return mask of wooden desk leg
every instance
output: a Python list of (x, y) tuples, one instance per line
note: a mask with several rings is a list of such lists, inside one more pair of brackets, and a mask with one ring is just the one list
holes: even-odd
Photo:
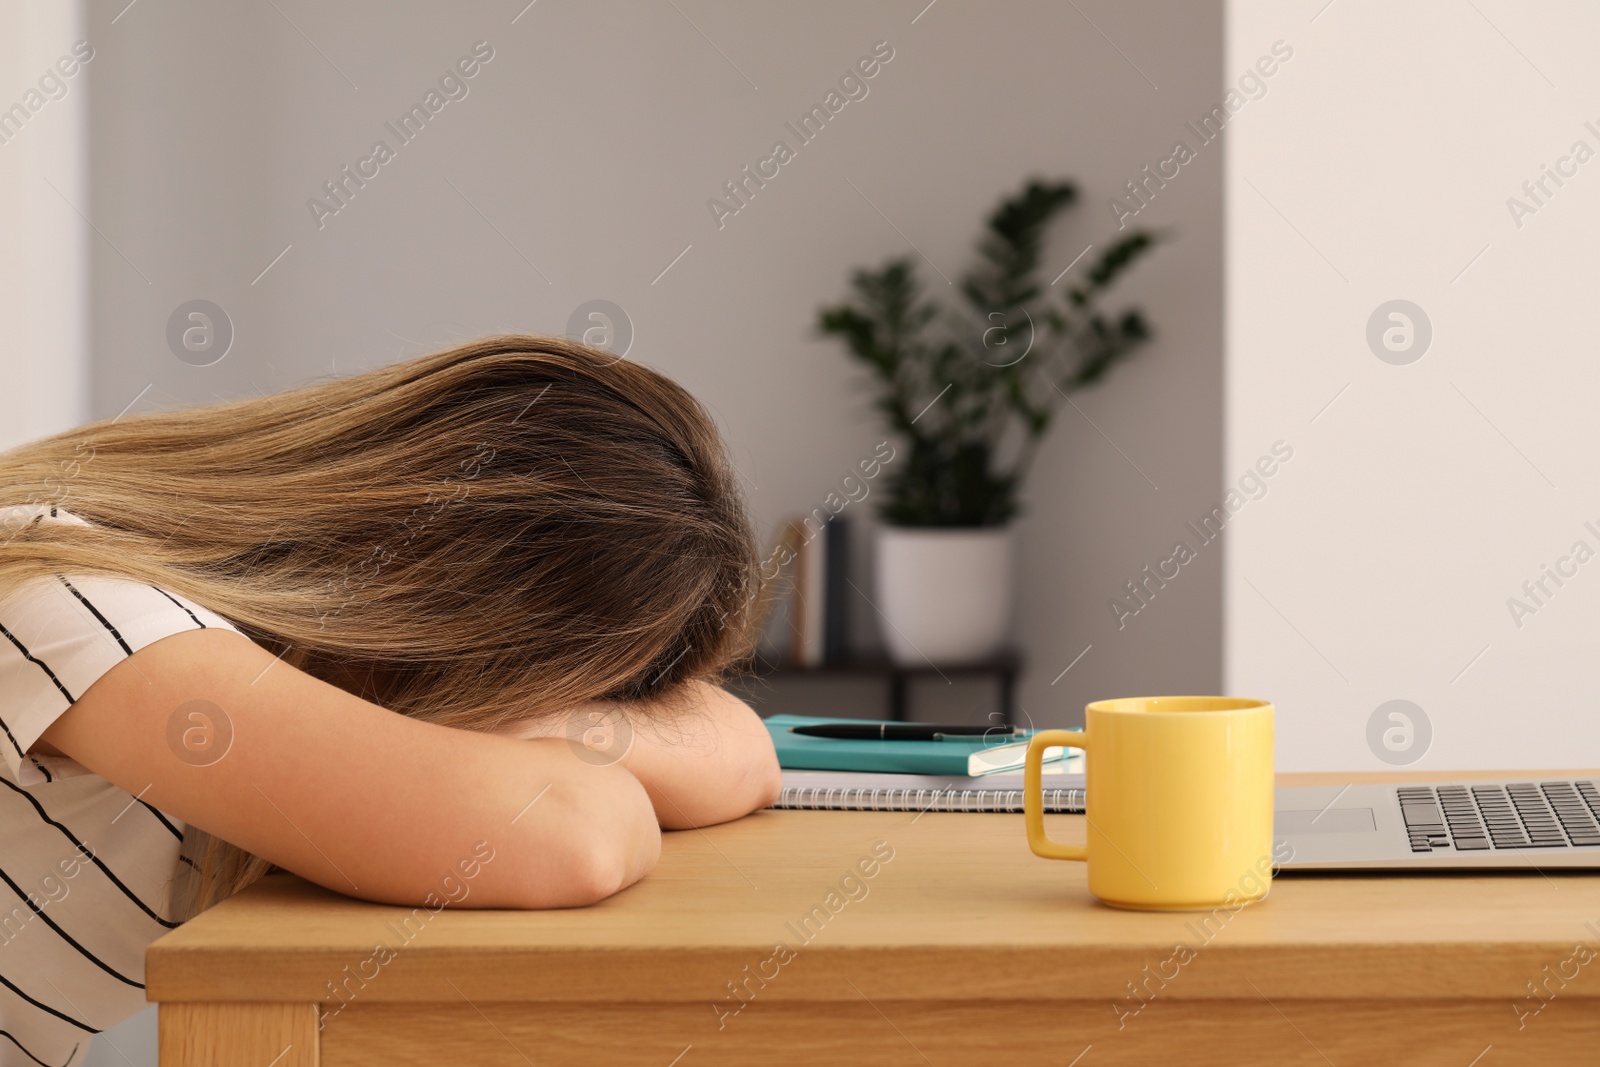
[(159, 1005), (159, 1060), (161, 1067), (280, 1067), (317, 1067), (319, 1059), (318, 1005), (270, 1003), (205, 1003), (173, 1002)]

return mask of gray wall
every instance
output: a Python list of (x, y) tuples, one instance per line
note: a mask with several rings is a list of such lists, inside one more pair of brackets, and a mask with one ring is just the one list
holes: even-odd
[(5, 341), (0, 350), (0, 450), (76, 426), (87, 417), (89, 334), (89, 260), (93, 235), (78, 212), (88, 207), (88, 69), (72, 55), (73, 46), (87, 37), (81, 5), (65, 2), (51, 5), (10, 5), (0, 8), (0, 68), (7, 76), (0, 90), (0, 323)]
[[(948, 276), (963, 266), (984, 212), (1029, 174), (1074, 176), (1085, 193), (1048, 254), (1048, 278), (1116, 229), (1105, 200), (1220, 96), (1221, 3), (1033, 5), (897, 4), (563, 3), (418, 5), (399, 15), (388, 5), (142, 3), (93, 3), (93, 218), (107, 239), (94, 246), (94, 413), (114, 415), (149, 386), (135, 410), (276, 390), (317, 375), (358, 370), (500, 330), (560, 333), (577, 304), (604, 297), (626, 309), (637, 335), (629, 355), (678, 377), (717, 413), (745, 475), (763, 531), (816, 504), (883, 437), (843, 354), (809, 335), (815, 307), (842, 294), (848, 269), (918, 249)], [(1106, 601), (1169, 545), (1171, 527), (1215, 502), (1221, 478), (1221, 158), (1207, 149), (1138, 216), (1173, 239), (1126, 284), (1160, 337), (1106, 385), (1065, 410), (1035, 469), (1022, 528), (1021, 642), (1030, 660), (1020, 702), (1038, 723), (1076, 722), (1086, 699), (1134, 692), (1215, 690), (1220, 685), (1220, 560), (1204, 558), (1121, 631)], [(705, 202), (770, 145), (880, 39), (895, 55), (816, 140), (719, 230)], [(319, 229), (306, 202), (389, 133), (386, 129), (480, 39), (495, 51), (468, 87)], [(225, 359), (202, 368), (176, 360), (164, 341), (168, 315), (195, 297), (218, 303), (237, 334)], [(982, 713), (984, 689), (924, 693), (924, 714)], [(806, 704), (872, 709), (875, 690), (848, 687)], [(870, 637), (876, 616), (862, 603), (859, 630)], [(1090, 644), (1092, 648), (1057, 685), (1050, 682)]]

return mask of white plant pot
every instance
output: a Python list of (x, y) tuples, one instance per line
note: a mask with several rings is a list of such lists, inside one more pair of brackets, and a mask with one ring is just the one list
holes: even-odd
[(924, 528), (884, 526), (878, 530), (875, 559), (876, 605), (882, 614), (883, 635), (891, 660), (904, 664), (972, 662), (992, 656), (1004, 649), (1010, 639), (1013, 615), (1015, 538), (1012, 526), (973, 528)]

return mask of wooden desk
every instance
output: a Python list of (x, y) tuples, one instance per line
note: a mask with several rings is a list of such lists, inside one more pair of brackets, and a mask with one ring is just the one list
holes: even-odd
[[(1600, 875), (1281, 877), (1266, 901), (1234, 913), (1147, 914), (1111, 910), (1088, 897), (1082, 865), (1036, 859), (1027, 851), (1021, 815), (766, 812), (724, 827), (670, 834), (659, 868), (643, 883), (591, 909), (538, 913), (447, 910), (414, 925), (409, 944), (395, 929), (409, 911), (346, 899), (289, 876), (274, 876), (162, 938), (148, 951), (148, 997), (160, 1002), (161, 1062), (166, 1067), (289, 1067), (426, 1064), (690, 1067), (809, 1064), (954, 1065), (1421, 1065), (1592, 1064), (1600, 1061)], [(871, 877), (840, 883), (879, 842), (893, 854)], [(1057, 816), (1052, 833), (1081, 840), (1081, 816)], [(319, 1030), (319, 1013), (339, 1007), (331, 987), (344, 979), (350, 1001)], [(369, 963), (379, 942), (398, 950), (386, 965)], [(1300, 783), (1384, 776), (1285, 776)]]

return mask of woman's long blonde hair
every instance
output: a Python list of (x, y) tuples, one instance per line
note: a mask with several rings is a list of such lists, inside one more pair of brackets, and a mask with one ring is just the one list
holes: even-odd
[[(53, 573), (101, 573), (133, 578), (190, 598), (227, 618), (282, 660), (326, 681), (371, 678), (361, 695), (414, 719), (474, 730), (556, 713), (590, 699), (638, 700), (667, 694), (687, 679), (717, 676), (752, 652), (759, 555), (731, 464), (711, 418), (686, 391), (657, 372), (598, 350), (554, 338), (510, 335), (490, 338), (354, 376), (213, 406), (97, 422), (0, 454), (0, 505), (55, 504), (91, 525), (49, 523), (0, 531), (0, 586)], [(191, 830), (190, 910), (196, 911), (237, 891), (270, 869), (265, 860)]]

